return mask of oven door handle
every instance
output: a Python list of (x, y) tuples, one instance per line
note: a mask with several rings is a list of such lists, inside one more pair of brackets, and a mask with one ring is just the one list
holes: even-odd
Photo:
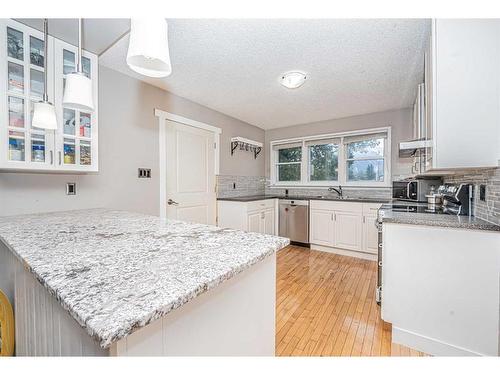
[(407, 189), (406, 187), (407, 193), (407, 198), (410, 199), (411, 199), (410, 194), (410, 187), (412, 183), (412, 181), (411, 181), (407, 183)]

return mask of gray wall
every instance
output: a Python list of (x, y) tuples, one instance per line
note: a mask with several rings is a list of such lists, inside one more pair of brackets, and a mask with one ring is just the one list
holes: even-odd
[(274, 140), (339, 132), (391, 126), (392, 130), (392, 170), (393, 178), (410, 174), (411, 162), (409, 159), (399, 159), (398, 154), (398, 145), (401, 140), (407, 140), (411, 139), (413, 135), (412, 124), (412, 109), (403, 109), (362, 115), (339, 119), (324, 121), (268, 130), (265, 135), (266, 164), (265, 168), (267, 177), (270, 177), (269, 154), (269, 143)]
[[(255, 160), (249, 152), (237, 152), (232, 158), (230, 154), (230, 137), (241, 136), (263, 142), (265, 137), (263, 130), (119, 73), (101, 66), (99, 72), (99, 158), (100, 170), (98, 174), (74, 175), (0, 173), (0, 216), (38, 212), (99, 207), (109, 207), (153, 214), (158, 214), (159, 189), (158, 172), (158, 122), (154, 114), (154, 107), (222, 128), (220, 173), (228, 175), (241, 175), (262, 176), (264, 172), (264, 156)], [(137, 167), (152, 168), (152, 179), (137, 179)], [(77, 196), (67, 196), (65, 193), (65, 182), (77, 182)]]

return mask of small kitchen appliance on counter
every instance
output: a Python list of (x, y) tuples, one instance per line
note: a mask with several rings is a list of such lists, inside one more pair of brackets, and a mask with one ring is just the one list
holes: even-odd
[(393, 181), (393, 198), (395, 199), (416, 202), (426, 202), (427, 200), (426, 196), (434, 185), (435, 188), (442, 184), (442, 179), (439, 177), (433, 177), (431, 178), (419, 178), (417, 179), (413, 178), (397, 181)]
[(445, 184), (440, 187), (438, 191), (443, 197), (443, 212), (456, 215), (467, 215), (472, 216), (473, 214), (472, 206), (473, 194), (473, 185), (469, 184)]

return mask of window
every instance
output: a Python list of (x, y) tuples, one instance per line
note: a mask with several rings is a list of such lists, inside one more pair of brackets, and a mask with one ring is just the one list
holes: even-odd
[(390, 166), (390, 128), (380, 128), (375, 131), (371, 130), (318, 136), (301, 139), (295, 139), (287, 143), (280, 141), (271, 142), (271, 184), (281, 186), (329, 186), (333, 185), (370, 186), (389, 186)]
[(346, 154), (347, 182), (358, 181), (363, 181), (384, 182), (384, 159), (385, 135), (378, 134), (376, 135), (348, 138), (345, 139), (347, 155)]
[(277, 181), (284, 182), (301, 182), (302, 149), (302, 144), (290, 144), (276, 147), (276, 151), (278, 155), (276, 166), (277, 172)]
[(308, 177), (309, 181), (338, 181), (339, 142), (339, 140), (327, 140), (325, 141), (318, 141), (306, 142), (308, 153)]

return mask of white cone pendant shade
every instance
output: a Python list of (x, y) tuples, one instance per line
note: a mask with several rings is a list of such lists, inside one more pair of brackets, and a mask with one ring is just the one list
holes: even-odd
[(63, 105), (66, 107), (77, 110), (87, 112), (92, 112), (94, 109), (92, 90), (92, 81), (82, 73), (75, 72), (67, 75), (63, 100)]
[(92, 86), (92, 81), (82, 73), (82, 64), (81, 60), (82, 54), (82, 20), (78, 19), (78, 48), (77, 71), (69, 74), (66, 76), (66, 80), (63, 98), (63, 106), (80, 111), (93, 112), (94, 108)]
[(171, 74), (172, 70), (170, 59), (168, 43), (168, 26), (165, 18), (151, 19), (137, 19), (131, 18), (131, 28), (128, 52), (127, 57), (127, 63), (130, 68), (136, 72), (143, 75), (156, 78), (165, 77)]
[(54, 105), (48, 102), (38, 102), (34, 104), (34, 111), (32, 121), (32, 126), (38, 128), (48, 129), (52, 130), (57, 129), (57, 119)]

